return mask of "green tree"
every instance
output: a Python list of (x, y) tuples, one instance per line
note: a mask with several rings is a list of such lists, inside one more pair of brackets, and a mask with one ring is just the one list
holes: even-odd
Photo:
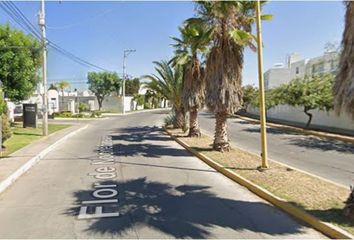
[(133, 78), (135, 79), (130, 79), (126, 80), (125, 85), (125, 91), (126, 95), (128, 95), (135, 96), (133, 95), (138, 94), (140, 87), (140, 82), (139, 78)]
[[(188, 19), (189, 22), (208, 24), (212, 29), (211, 40), (212, 40), (210, 52), (207, 56), (206, 69), (206, 104), (210, 110), (214, 112), (216, 117), (215, 131), (213, 148), (218, 151), (228, 151), (230, 146), (227, 134), (227, 117), (241, 108), (242, 104), (242, 93), (241, 84), (243, 64), (243, 54), (245, 46), (255, 50), (254, 42), (256, 37), (252, 33), (252, 25), (255, 20), (255, 1), (197, 1), (197, 7), (198, 11), (197, 18)], [(271, 15), (264, 15), (262, 19), (270, 19)]]
[(196, 24), (192, 21), (186, 21), (183, 26), (179, 28), (181, 39), (177, 38), (171, 38), (176, 42), (173, 46), (175, 47), (175, 57), (170, 61), (174, 64), (179, 64), (183, 66), (184, 73), (183, 76), (183, 83), (182, 100), (185, 111), (189, 111), (190, 115), (189, 132), (188, 137), (197, 137), (201, 136), (198, 121), (198, 111), (204, 106), (205, 96), (205, 86), (204, 69), (202, 66), (200, 59), (200, 55), (206, 52), (208, 44), (210, 40), (211, 30), (208, 25), (200, 23)]
[(64, 80), (60, 81), (60, 82), (56, 84), (56, 88), (61, 91), (62, 95), (62, 111), (64, 108), (64, 93), (65, 89), (69, 88), (70, 87), (70, 83)]
[(243, 108), (247, 111), (248, 106), (253, 105), (252, 103), (253, 103), (258, 96), (258, 89), (255, 87), (251, 85), (245, 85), (247, 86), (243, 86), (242, 89), (243, 94), (242, 96), (243, 104)]
[(136, 103), (136, 107), (135, 110), (137, 110), (138, 106), (140, 106), (144, 105), (145, 101), (145, 96), (140, 94), (135, 94), (133, 98), (133, 99)]
[(113, 91), (118, 95), (116, 96), (120, 95), (120, 89), (122, 84), (122, 80), (117, 74), (117, 80), (114, 81), (113, 86)]
[(184, 115), (181, 98), (182, 92), (183, 69), (180, 65), (176, 65), (173, 69), (167, 61), (161, 61), (159, 62), (154, 62), (157, 74), (147, 75), (142, 78), (148, 78), (151, 82), (147, 83), (147, 88), (151, 90), (156, 93), (158, 93), (163, 97), (171, 102), (173, 111), (176, 117), (175, 119), (174, 126), (176, 128), (182, 128), (184, 124)]
[[(268, 110), (282, 103), (282, 100), (280, 99), (284, 99), (284, 86), (279, 86), (278, 88), (265, 90), (265, 104), (266, 113), (267, 115)], [(259, 91), (256, 87), (256, 90), (254, 98), (250, 101), (251, 106), (256, 107), (254, 108), (259, 108), (259, 99), (260, 99), (259, 95)]]
[(308, 116), (308, 120), (306, 126), (309, 127), (311, 123), (313, 115), (308, 111), (316, 109), (319, 110), (323, 110), (330, 111), (333, 107), (333, 97), (332, 93), (333, 77), (330, 73), (326, 75), (322, 76), (307, 77), (303, 79), (296, 79), (292, 80), (289, 84), (281, 85), (277, 90), (278, 93), (277, 96), (279, 103), (297, 107), (303, 107), (304, 113)]
[(25, 35), (23, 32), (13, 29), (8, 25), (0, 25), (0, 79), (2, 82), (5, 95), (7, 97), (14, 101), (18, 101), (26, 99), (31, 96), (31, 95), (36, 88), (40, 78), (38, 74), (41, 62), (41, 46), (40, 42), (29, 35)]
[(117, 73), (113, 72), (89, 72), (88, 75), (88, 80), (89, 90), (93, 92), (95, 95), (97, 99), (99, 106), (99, 110), (101, 110), (103, 101), (105, 97), (112, 93), (114, 91), (116, 91), (116, 86), (118, 81), (120, 81), (119, 77), (118, 77)]

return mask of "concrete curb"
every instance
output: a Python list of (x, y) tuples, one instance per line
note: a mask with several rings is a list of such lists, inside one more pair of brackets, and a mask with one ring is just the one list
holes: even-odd
[(118, 113), (102, 113), (102, 116), (122, 116), (134, 114), (146, 112), (151, 112), (165, 110), (169, 110), (172, 108), (158, 108), (154, 109), (149, 109), (143, 110), (131, 111), (124, 113), (126, 114)]
[[(337, 140), (354, 144), (354, 137), (342, 135), (332, 133), (320, 132), (322, 131), (309, 130), (297, 127), (290, 126), (281, 124), (271, 123), (267, 122), (267, 126), (271, 126), (271, 127), (284, 129), (301, 133), (307, 135), (313, 135), (322, 138), (333, 140)], [(257, 123), (259, 123), (259, 120), (243, 116), (236, 114), (235, 116), (240, 119), (250, 122)]]
[(58, 117), (50, 120), (59, 121), (69, 121), (67, 120), (76, 121), (91, 121), (100, 120), (104, 120), (108, 119), (108, 117), (98, 118), (64, 118)]
[[(319, 179), (326, 182), (337, 186), (342, 188), (350, 190), (350, 187), (346, 185), (341, 184), (325, 178), (314, 174), (287, 164), (277, 161), (273, 159), (269, 159), (269, 161), (283, 166), (287, 168), (292, 169), (297, 171)], [(254, 156), (259, 157), (260, 157), (260, 153), (258, 156), (256, 153), (246, 149), (239, 147), (235, 142), (231, 141), (231, 143), (235, 145), (237, 148)], [(211, 138), (213, 138), (213, 136), (211, 134), (207, 133), (203, 130), (201, 130), (201, 133)]]
[(287, 202), (287, 201), (276, 196), (271, 193), (239, 175), (231, 170), (225, 168), (219, 164), (208, 157), (200, 153), (192, 148), (187, 144), (181, 140), (174, 136), (166, 129), (164, 130), (178, 143), (194, 155), (216, 170), (232, 180), (245, 187), (255, 194), (271, 203), (294, 217), (310, 225), (315, 229), (332, 238), (339, 239), (354, 239), (354, 236), (340, 228), (329, 223), (324, 222), (307, 213), (307, 212)]
[(22, 175), (26, 172), (38, 162), (47, 154), (64, 141), (76, 134), (82, 130), (86, 129), (88, 126), (86, 123), (86, 125), (66, 135), (48, 147), (43, 150), (35, 156), (33, 157), (24, 164), (8, 177), (0, 183), (0, 193), (1, 193), (7, 189), (12, 184)]

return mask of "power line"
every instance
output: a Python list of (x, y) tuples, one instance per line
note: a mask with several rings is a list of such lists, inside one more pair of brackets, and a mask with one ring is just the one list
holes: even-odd
[(75, 55), (62, 48), (58, 45), (51, 41), (47, 39), (48, 43), (49, 46), (61, 54), (82, 65), (91, 67), (104, 71), (110, 71), (106, 69), (96, 65), (87, 61), (82, 59), (83, 58), (78, 57)]
[(31, 23), (21, 11), (15, 4), (9, 1), (10, 2), (3, 2), (4, 4), (8, 6), (8, 7), (18, 18), (22, 20), (22, 21), (31, 33), (33, 33), (36, 37), (41, 38), (41, 34), (37, 28)]
[[(41, 37), (39, 30), (32, 24), (16, 5), (10, 1), (4, 1), (0, 2), (0, 7), (20, 26), (25, 30), (28, 32), (33, 34), (36, 38), (40, 39)], [(93, 68), (104, 71), (110, 71), (97, 65), (89, 62), (83, 59), (64, 49), (57, 44), (48, 39), (47, 38), (48, 46), (49, 46), (54, 50), (60, 54), (77, 63), (85, 67)]]
[(29, 31), (27, 26), (22, 22), (24, 21), (20, 20), (18, 15), (6, 4), (8, 2), (4, 2), (0, 1), (0, 6), (3, 10), (8, 15), (23, 29), (27, 31), (25, 32), (29, 32), (33, 34), (38, 38), (38, 36), (31, 31)]
[(62, 26), (48, 26), (47, 24), (47, 28), (50, 29), (58, 30), (70, 28), (85, 24), (88, 22), (92, 21), (97, 18), (105, 15), (113, 11), (114, 10), (110, 9), (100, 13), (95, 16), (89, 18), (85, 20), (75, 23)]

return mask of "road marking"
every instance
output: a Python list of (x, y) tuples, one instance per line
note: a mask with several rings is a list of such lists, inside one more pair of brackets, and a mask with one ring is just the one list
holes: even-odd
[[(118, 201), (117, 197), (118, 195), (117, 184), (104, 184), (97, 182), (92, 185), (94, 189), (92, 193), (93, 200), (87, 200), (81, 201), (81, 205), (79, 212), (78, 219), (106, 218), (109, 217), (119, 217), (118, 206)], [(117, 177), (116, 168), (108, 165), (115, 164), (115, 160), (113, 154), (113, 142), (111, 136), (105, 136), (97, 148), (98, 156), (98, 160), (96, 159), (91, 161), (91, 165), (96, 166), (93, 172), (88, 173), (88, 175), (100, 180), (109, 180), (113, 179)], [(109, 207), (109, 211), (105, 212), (104, 210), (104, 206)], [(116, 209), (116, 211), (112, 211), (112, 209)]]

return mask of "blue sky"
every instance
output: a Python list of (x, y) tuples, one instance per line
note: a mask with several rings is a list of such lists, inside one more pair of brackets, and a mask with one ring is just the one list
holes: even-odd
[[(65, 49), (86, 60), (100, 66), (113, 71), (122, 72), (122, 57), (124, 49), (136, 49), (136, 52), (130, 55), (127, 62), (127, 71), (130, 75), (139, 76), (153, 72), (153, 60), (170, 59), (174, 50), (169, 46), (172, 42), (170, 36), (178, 36), (177, 27), (187, 18), (194, 15), (194, 4), (190, 2), (83, 2), (52, 1), (46, 3), (47, 31), (47, 37)], [(265, 70), (276, 63), (285, 61), (285, 56), (292, 52), (297, 52), (306, 58), (317, 56), (323, 53), (325, 43), (335, 41), (340, 42), (344, 24), (344, 4), (340, 1), (316, 1), (310, 2), (270, 1), (264, 9), (263, 13), (270, 13), (274, 15), (274, 20), (263, 23), (264, 59)], [(64, 80), (72, 81), (72, 88), (85, 88), (87, 72), (96, 70), (83, 67), (49, 49), (48, 72), (49, 82)], [(257, 84), (257, 62), (256, 53), (246, 50), (245, 52), (243, 78), (244, 84)], [(37, 13), (39, 9), (39, 2), (20, 2), (15, 3), (32, 23), (37, 26)], [(10, 19), (0, 8), (0, 23), (6, 23)], [(10, 22), (14, 27), (19, 28), (11, 19)]]

